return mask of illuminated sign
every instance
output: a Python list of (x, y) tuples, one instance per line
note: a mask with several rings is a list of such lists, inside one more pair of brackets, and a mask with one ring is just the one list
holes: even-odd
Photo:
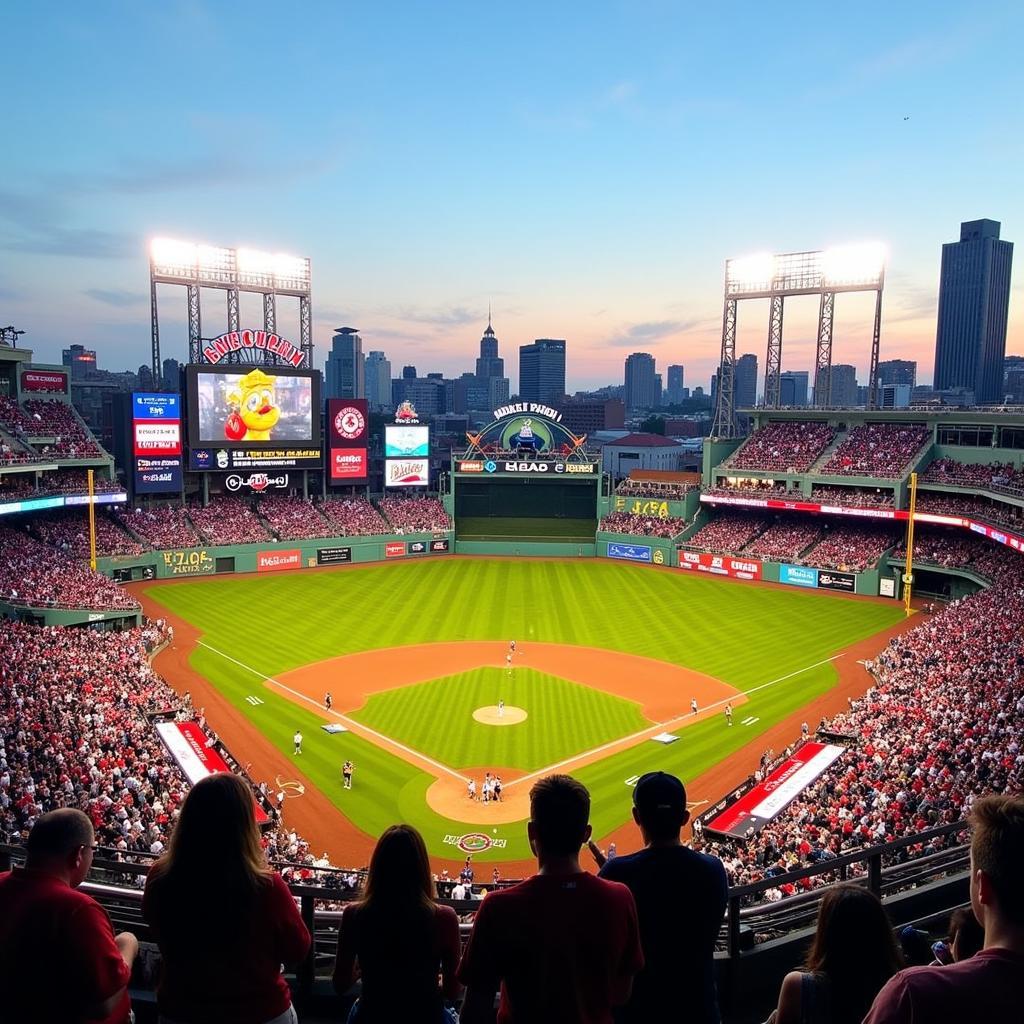
[(243, 350), (267, 352), (276, 355), (285, 362), (296, 368), (301, 367), (305, 360), (305, 353), (299, 348), (275, 333), (262, 330), (244, 330), (227, 332), (205, 343), (203, 350), (203, 356), (208, 363), (217, 364), (230, 353)]

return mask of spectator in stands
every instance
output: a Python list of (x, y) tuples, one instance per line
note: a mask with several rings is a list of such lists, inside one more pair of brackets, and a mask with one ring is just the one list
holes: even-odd
[(913, 1024), (920, 1021), (1020, 1021), (1024, 999), (1024, 801), (1024, 795), (986, 797), (975, 802), (971, 816), (973, 831), (971, 846), (971, 902), (975, 917), (985, 931), (984, 949), (973, 957), (948, 966), (911, 968), (891, 979), (876, 998), (864, 1024)]
[(415, 1021), (427, 1024), (455, 1024), (454, 1014), (444, 1008), (443, 999), (454, 1000), (460, 989), (455, 977), (460, 948), (458, 917), (452, 908), (437, 905), (426, 848), (420, 833), (408, 825), (393, 825), (382, 834), (372, 854), (363, 900), (345, 905), (342, 915), (333, 980), (335, 990), (343, 995), (360, 976), (363, 990), (348, 1019), (350, 1024), (389, 1024), (394, 1021)]
[(115, 936), (108, 915), (94, 899), (78, 891), (92, 864), (95, 841), (90, 819), (78, 809), (64, 808), (39, 816), (28, 837), (26, 866), (0, 875), (0, 1019), (45, 1024), (91, 1021), (127, 1024), (131, 1014), (127, 987), (139, 943), (128, 931)]
[(645, 848), (638, 853), (605, 859), (596, 852), (602, 878), (624, 883), (635, 896), (645, 965), (636, 978), (630, 1001), (615, 1014), (617, 1024), (637, 1024), (683, 1018), (695, 1024), (718, 1024), (720, 1018), (715, 987), (713, 953), (727, 903), (727, 883), (724, 869), (719, 859), (693, 851), (680, 843), (680, 829), (689, 819), (685, 788), (679, 779), (662, 771), (644, 774), (633, 789), (633, 818), (640, 829)]
[(852, 884), (842, 884), (829, 889), (824, 895), (819, 909), (816, 932), (803, 969), (787, 974), (782, 984), (777, 1007), (769, 1024), (859, 1024), (880, 989), (903, 965), (891, 924), (878, 897), (868, 890)]
[(493, 995), (500, 982), (501, 1000), (498, 1019), (504, 1024), (578, 1024), (611, 1021), (611, 1007), (623, 1005), (629, 999), (633, 978), (643, 965), (636, 910), (632, 895), (625, 886), (594, 877), (580, 869), (579, 849), (590, 837), (590, 795), (583, 785), (567, 775), (552, 775), (537, 782), (530, 792), (531, 816), (527, 832), (540, 866), (537, 875), (513, 887), (490, 893), (480, 905), (458, 975), (467, 988), (462, 1024), (493, 1022)]
[(984, 946), (984, 930), (978, 922), (971, 906), (957, 908), (950, 917), (948, 941), (936, 943), (933, 947), (935, 959), (931, 961), (930, 966), (939, 966), (968, 959), (980, 951)]
[(311, 938), (283, 879), (266, 865), (255, 820), (252, 791), (234, 774), (219, 773), (200, 780), (187, 795), (167, 853), (150, 870), (143, 899), (143, 916), (150, 925), (162, 953), (162, 973), (157, 992), (161, 1017), (179, 1024), (294, 1024), (297, 1020), (280, 964), (300, 961), (309, 951)]

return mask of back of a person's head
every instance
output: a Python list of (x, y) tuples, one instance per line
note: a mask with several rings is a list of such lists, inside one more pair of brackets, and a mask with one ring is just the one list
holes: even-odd
[(546, 855), (553, 856), (568, 856), (578, 853), (580, 847), (585, 840), (590, 813), (590, 794), (583, 784), (568, 775), (553, 775), (542, 779), (533, 786), (530, 792), (531, 819), (537, 840)]
[(362, 909), (373, 912), (378, 908), (386, 908), (390, 914), (400, 908), (415, 909), (432, 908), (434, 889), (426, 847), (421, 834), (411, 825), (399, 824), (388, 827), (378, 840), (370, 860)]
[(825, 974), (833, 985), (837, 1020), (861, 1020), (881, 987), (903, 965), (890, 921), (878, 897), (868, 890), (854, 884), (841, 884), (827, 890), (819, 909), (816, 932), (806, 960), (807, 970)]
[(270, 875), (261, 846), (255, 818), (252, 791), (239, 777), (225, 772), (206, 777), (194, 785), (185, 798), (166, 853), (155, 866), (155, 878), (172, 882), (177, 891), (190, 890), (196, 893), (213, 893), (222, 898), (254, 892)]
[(973, 832), (971, 846), (972, 872), (983, 871), (989, 880), (997, 902), (1000, 917), (1008, 923), (1018, 927), (1024, 926), (1024, 816), (1024, 795), (1009, 796), (987, 796), (975, 802), (970, 815)]
[(26, 842), (27, 858), (29, 865), (50, 864), (67, 859), (80, 848), (92, 846), (94, 834), (92, 823), (82, 811), (71, 808), (63, 808), (44, 813), (33, 825)]
[(683, 825), (688, 819), (686, 790), (684, 785), (676, 776), (660, 771), (647, 773), (640, 778), (633, 790), (633, 802), (637, 820), (649, 841), (667, 841), (677, 839)]

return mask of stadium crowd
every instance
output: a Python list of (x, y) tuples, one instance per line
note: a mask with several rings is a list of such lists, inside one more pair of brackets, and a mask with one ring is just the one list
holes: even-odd
[(370, 500), (365, 498), (343, 498), (324, 501), (318, 505), (321, 513), (333, 524), (335, 535), (348, 537), (386, 534), (390, 532), (390, 527)]
[(654, 537), (673, 538), (679, 535), (687, 526), (686, 520), (680, 517), (661, 517), (622, 512), (614, 512), (601, 519), (599, 526), (600, 531), (623, 534)]
[(834, 523), (818, 544), (805, 555), (804, 561), (811, 566), (855, 572), (860, 572), (876, 565), (884, 551), (896, 544), (898, 531), (886, 523), (857, 523)]
[(688, 492), (698, 486), (695, 484), (656, 480), (648, 480), (629, 477), (620, 482), (615, 489), (615, 494), (624, 496), (650, 498), (657, 498), (667, 500), (683, 500)]
[(1010, 464), (987, 464), (965, 463), (949, 458), (940, 458), (931, 462), (922, 474), (921, 481), (967, 487), (987, 487), (994, 485), (1013, 490), (1024, 491), (1024, 469), (1020, 469)]
[(902, 475), (929, 437), (929, 429), (922, 425), (891, 423), (863, 423), (849, 432), (819, 472), (823, 475), (860, 476), (894, 478)]
[(0, 465), (19, 465), (37, 463), (45, 461), (39, 454), (33, 451), (25, 444), (10, 436), (0, 435)]
[(742, 479), (737, 479), (730, 483), (726, 478), (721, 478), (714, 487), (704, 488), (702, 493), (726, 497), (739, 495), (752, 498), (770, 498), (796, 500), (803, 500), (799, 488), (790, 489), (785, 482), (777, 483), (773, 480), (764, 480), (756, 478)]
[(685, 546), (692, 549), (718, 553), (737, 553), (768, 527), (770, 520), (762, 516), (746, 512), (729, 511), (716, 516), (685, 542)]
[(218, 496), (211, 499), (208, 505), (204, 508), (197, 504), (188, 506), (188, 515), (206, 543), (222, 545), (229, 544), (260, 543), (272, 539), (255, 512), (249, 499), (235, 496)]
[[(74, 494), (88, 494), (87, 471), (71, 469), (44, 473), (40, 478), (38, 490), (39, 495)], [(93, 482), (93, 491), (98, 494), (125, 493), (124, 488), (118, 481), (95, 472)]]
[(29, 399), (24, 402), (24, 409), (30, 424), (26, 431), (28, 437), (51, 437), (55, 440), (36, 446), (40, 454), (79, 459), (101, 457), (105, 454), (87, 429), (82, 424), (69, 404), (58, 400), (38, 399)]
[(451, 521), (442, 503), (437, 498), (427, 497), (386, 496), (378, 502), (379, 510), (399, 534), (407, 532), (440, 532), (452, 529)]
[(919, 490), (916, 501), (916, 511), (972, 519), (976, 519), (1002, 526), (1017, 531), (1024, 529), (1024, 515), (1018, 506), (973, 495), (965, 494)]
[(187, 548), (201, 545), (202, 539), (192, 524), (184, 507), (180, 505), (163, 505), (138, 508), (133, 510), (117, 509), (113, 513), (118, 522), (134, 535), (138, 536), (154, 549)]
[(324, 518), (310, 499), (275, 495), (261, 497), (258, 507), (260, 514), (280, 540), (307, 539), (327, 537), (335, 535), (335, 530)]
[(69, 560), (51, 547), (23, 533), (0, 526), (0, 547), (4, 553), (0, 564), (0, 597), (15, 604), (37, 607), (65, 607), (95, 610), (136, 610), (139, 604), (132, 595), (106, 577), (90, 569), (86, 562)]
[[(89, 524), (88, 515), (85, 510), (65, 511), (32, 518), (29, 527), (31, 532), (41, 540), (65, 553), (80, 559), (88, 559), (90, 555)], [(97, 514), (95, 518), (96, 552), (102, 556), (117, 556), (138, 555), (144, 552), (144, 547), (105, 515)]]
[(725, 464), (731, 469), (802, 473), (808, 471), (834, 439), (835, 432), (827, 423), (778, 421), (769, 423), (755, 431), (735, 454)]
[(812, 488), (811, 501), (820, 504), (845, 507), (893, 507), (895, 503), (895, 492), (889, 489), (848, 487), (814, 484)]
[(821, 533), (821, 527), (817, 520), (803, 516), (780, 516), (769, 527), (746, 546), (743, 553), (774, 560), (791, 561), (798, 559), (805, 550), (818, 539)]

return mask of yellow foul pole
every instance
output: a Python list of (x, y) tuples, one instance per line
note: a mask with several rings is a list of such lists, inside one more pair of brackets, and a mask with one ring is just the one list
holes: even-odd
[(90, 567), (95, 571), (97, 566), (96, 551), (95, 512), (94, 469), (87, 469), (88, 503), (89, 533), (90, 549)]
[(911, 603), (912, 599), (913, 569), (914, 521), (916, 506), (917, 472), (913, 472), (910, 478), (910, 490), (909, 513), (906, 540), (906, 546), (907, 550), (905, 568), (903, 577), (905, 610), (908, 618), (912, 612)]

